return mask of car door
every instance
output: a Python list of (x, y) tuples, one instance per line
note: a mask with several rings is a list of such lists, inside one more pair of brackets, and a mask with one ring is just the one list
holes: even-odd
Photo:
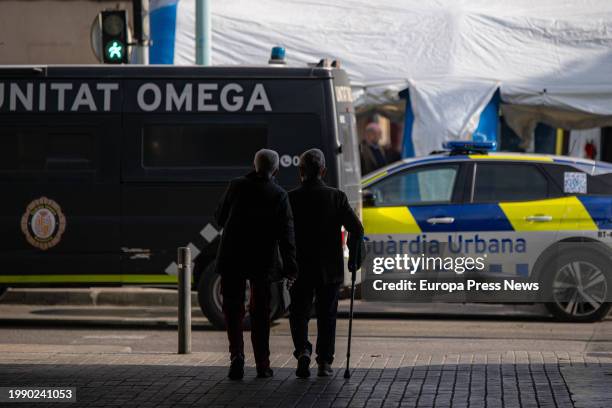
[(472, 171), (473, 179), (469, 202), (465, 204), (458, 223), (462, 226), (457, 240), (462, 241), (467, 254), (476, 254), (485, 257), (487, 266), (482, 272), (487, 275), (509, 277), (528, 277), (538, 257), (547, 247), (556, 242), (559, 230), (559, 226), (567, 203), (538, 163), (499, 161), (479, 161), (474, 163)]
[(603, 240), (603, 242), (612, 243), (612, 208), (610, 204), (612, 191), (612, 184), (607, 180), (609, 176), (594, 176), (589, 174), (591, 165), (586, 165), (581, 168), (557, 163), (542, 164), (542, 167), (565, 198), (565, 211), (559, 226), (559, 240), (566, 239), (575, 240), (583, 237), (589, 240)]
[(447, 162), (412, 167), (380, 179), (366, 189), (369, 200), (364, 200), (363, 217), (366, 238), (369, 254), (378, 257), (391, 257), (407, 255), (411, 257), (432, 256), (446, 256), (449, 250), (448, 244), (455, 242), (456, 232), (456, 220), (460, 210), (460, 202), (462, 198), (465, 176), (464, 164), (456, 162)]

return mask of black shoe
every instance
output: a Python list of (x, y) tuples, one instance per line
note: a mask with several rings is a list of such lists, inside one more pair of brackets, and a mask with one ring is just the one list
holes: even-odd
[(233, 380), (239, 380), (243, 379), (244, 375), (244, 357), (240, 356), (235, 356), (231, 361), (228, 377)]
[(298, 359), (298, 362), (296, 372), (296, 376), (300, 378), (306, 378), (310, 377), (310, 371), (309, 367), (311, 362), (310, 356), (307, 354), (301, 354)]
[(273, 371), (272, 369), (268, 367), (269, 368), (261, 369), (257, 368), (257, 378), (268, 378), (273, 377)]
[(333, 375), (333, 371), (331, 367), (331, 364), (324, 362), (318, 364), (318, 371), (317, 375), (320, 377), (326, 377), (331, 376)]

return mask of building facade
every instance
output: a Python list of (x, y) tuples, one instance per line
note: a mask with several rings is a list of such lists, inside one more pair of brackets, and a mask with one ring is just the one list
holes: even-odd
[(91, 46), (91, 28), (96, 15), (101, 11), (107, 9), (126, 9), (131, 22), (132, 6), (132, 1), (84, 0), (0, 0), (0, 64), (94, 64), (98, 63)]

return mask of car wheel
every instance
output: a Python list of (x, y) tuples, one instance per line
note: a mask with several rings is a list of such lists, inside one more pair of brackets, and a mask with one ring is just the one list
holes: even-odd
[(6, 293), (8, 289), (7, 287), (1, 287), (0, 285), (0, 298), (1, 300)]
[(605, 301), (609, 298), (612, 288), (608, 263), (605, 258), (597, 254), (573, 252), (558, 257), (554, 262), (554, 266), (547, 275), (547, 286), (550, 291), (551, 302), (546, 305), (548, 310), (559, 320), (577, 322), (592, 322), (599, 321), (606, 317), (611, 308), (612, 304)]
[[(220, 275), (216, 273), (214, 261), (204, 269), (198, 283), (198, 299), (200, 307), (203, 313), (214, 327), (221, 330), (225, 330), (225, 323), (222, 308), (223, 297), (221, 291), (221, 279)], [(278, 312), (281, 308), (279, 300), (279, 294), (277, 293), (276, 286), (273, 286), (271, 300), (271, 320), (280, 317)], [(246, 330), (250, 330), (250, 318), (248, 309), (248, 305), (250, 298), (250, 291), (248, 281), (245, 296), (245, 316), (242, 327)]]

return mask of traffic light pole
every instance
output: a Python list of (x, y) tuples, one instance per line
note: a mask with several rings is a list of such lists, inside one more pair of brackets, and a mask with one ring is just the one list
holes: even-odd
[(135, 64), (148, 64), (149, 62), (149, 0), (132, 0), (133, 10), (134, 45), (132, 45), (132, 53), (131, 62)]
[(196, 46), (196, 64), (208, 66), (211, 65), (211, 19), (210, 0), (196, 0), (196, 31), (195, 35), (196, 41), (195, 48)]

